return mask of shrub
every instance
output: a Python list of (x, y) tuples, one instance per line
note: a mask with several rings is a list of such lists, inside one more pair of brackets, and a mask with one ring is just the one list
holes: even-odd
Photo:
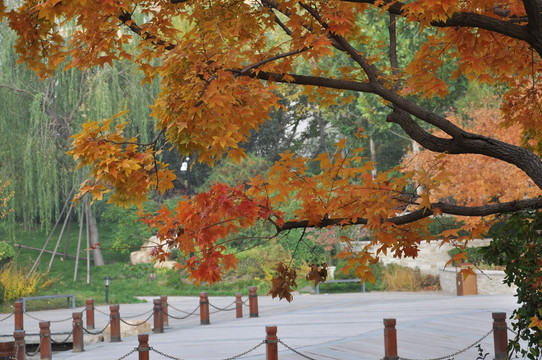
[(238, 278), (265, 279), (269, 280), (274, 276), (277, 264), (282, 261), (291, 257), (288, 251), (278, 244), (274, 244), (267, 246), (259, 246), (249, 250), (238, 253), (237, 256), (239, 263), (236, 269), (228, 275)]
[(393, 264), (389, 264), (382, 273), (383, 286), (384, 290), (389, 291), (415, 291), (421, 289), (421, 275), (419, 270), (417, 268), (416, 270), (409, 268)]
[(13, 262), (11, 262), (5, 266), (0, 273), (0, 283), (4, 288), (3, 299), (5, 302), (15, 300), (21, 297), (33, 295), (38, 290), (47, 286), (50, 285), (50, 281), (47, 281), (47, 274), (45, 273), (34, 272), (27, 279), (28, 269), (19, 267)]
[(12, 245), (4, 241), (0, 241), (0, 267), (1, 267), (9, 262), (16, 256), (16, 252)]

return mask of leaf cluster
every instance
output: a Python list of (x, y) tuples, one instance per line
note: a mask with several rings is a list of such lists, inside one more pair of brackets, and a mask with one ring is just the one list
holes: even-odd
[[(542, 225), (542, 213), (528, 211), (513, 214), (502, 218), (491, 230), (490, 234), (493, 240), (488, 247), (484, 248), (484, 256), (494, 263), (505, 267), (505, 284), (517, 286), (517, 299), (519, 306), (511, 316), (513, 329), (517, 332), (517, 336), (511, 340), (509, 345), (511, 351), (520, 353), (522, 357), (534, 360), (539, 359), (542, 353), (542, 244), (540, 232)], [(520, 346), (520, 341), (526, 341), (527, 349)]]

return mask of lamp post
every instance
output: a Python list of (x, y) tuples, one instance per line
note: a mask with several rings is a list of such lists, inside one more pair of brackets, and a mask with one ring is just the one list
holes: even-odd
[(110, 281), (110, 278), (107, 274), (104, 278), (105, 288), (105, 303), (108, 304), (108, 297)]
[(187, 178), (187, 195), (190, 196), (190, 168), (189, 164), (190, 158), (188, 157), (186, 157), (185, 161), (182, 162), (181, 167), (181, 172), (186, 172)]

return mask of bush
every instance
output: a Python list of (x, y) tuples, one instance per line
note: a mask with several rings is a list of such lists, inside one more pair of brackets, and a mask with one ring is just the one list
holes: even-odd
[(386, 291), (415, 291), (421, 289), (421, 278), (419, 270), (415, 270), (397, 265), (393, 264), (389, 264), (385, 269), (382, 274), (383, 280), (383, 286)]
[(16, 252), (12, 245), (4, 241), (0, 241), (0, 267), (8, 263), (16, 256)]
[(33, 272), (31, 276), (27, 278), (27, 275), (29, 271), (27, 268), (20, 268), (13, 262), (11, 262), (5, 266), (0, 273), (0, 283), (4, 287), (3, 300), (4, 302), (15, 300), (21, 297), (30, 296), (40, 289), (49, 286), (52, 282), (47, 280), (47, 274), (45, 273)]
[(228, 273), (228, 278), (234, 277), (240, 279), (245, 279), (249, 278), (254, 279), (265, 279), (270, 280), (274, 275), (277, 264), (282, 261), (291, 257), (288, 251), (278, 244), (273, 244), (268, 246), (259, 246), (249, 250), (241, 252), (236, 255), (239, 261), (238, 267), (229, 274)]
[(429, 275), (422, 275), (418, 268), (414, 269), (393, 264), (388, 264), (382, 273), (383, 289), (387, 291), (408, 291), (431, 290), (440, 290), (439, 279), (437, 276)]

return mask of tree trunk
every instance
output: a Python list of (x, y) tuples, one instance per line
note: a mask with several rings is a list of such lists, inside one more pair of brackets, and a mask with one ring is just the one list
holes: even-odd
[(105, 265), (103, 257), (100, 248), (96, 245), (99, 244), (98, 230), (96, 220), (92, 210), (89, 205), (89, 233), (90, 231), (89, 241), (90, 245), (93, 250), (93, 257), (95, 266), (101, 266)]
[(377, 175), (377, 161), (376, 146), (374, 140), (372, 136), (369, 136), (369, 146), (371, 161), (373, 163), (373, 167), (372, 174), (373, 179), (375, 179)]

